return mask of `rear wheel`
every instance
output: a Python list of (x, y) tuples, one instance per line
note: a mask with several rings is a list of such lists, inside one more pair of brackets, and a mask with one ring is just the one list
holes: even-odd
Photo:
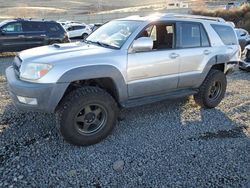
[(88, 36), (89, 35), (85, 33), (83, 34), (82, 35), (82, 39), (86, 39)]
[(58, 125), (59, 123), (60, 131), (67, 142), (77, 145), (89, 145), (94, 144), (98, 142), (107, 137), (114, 127), (116, 122), (118, 109), (115, 101), (112, 96), (105, 91), (99, 88), (95, 87), (85, 87), (76, 90), (70, 93), (65, 99), (63, 103), (59, 109), (56, 114), (57, 120)]
[(221, 102), (224, 97), (226, 89), (227, 83), (226, 76), (223, 72), (218, 70), (212, 69), (207, 76), (200, 88), (198, 93), (194, 95), (194, 99), (196, 102), (198, 104), (203, 107), (208, 108), (213, 108), (219, 105), (220, 101)]

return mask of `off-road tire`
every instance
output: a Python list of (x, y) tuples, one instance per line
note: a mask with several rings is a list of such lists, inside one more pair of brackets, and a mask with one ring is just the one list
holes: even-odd
[[(70, 143), (75, 145), (84, 146), (91, 145), (99, 142), (105, 138), (110, 134), (114, 127), (116, 123), (117, 119), (118, 109), (117, 104), (112, 96), (104, 90), (97, 87), (93, 87), (87, 86), (89, 87), (84, 87), (73, 91), (67, 95), (60, 105), (56, 113), (56, 118), (57, 126), (60, 127), (60, 131), (65, 140)], [(79, 132), (75, 125), (75, 119), (81, 108), (86, 105), (90, 105), (92, 104), (97, 104), (103, 107), (107, 115), (106, 122), (96, 133), (90, 134), (84, 134)]]
[[(207, 108), (213, 108), (219, 105), (219, 104), (222, 100), (224, 97), (226, 90), (227, 85), (227, 81), (226, 76), (222, 71), (214, 69), (211, 69), (201, 86), (200, 85), (199, 92), (193, 96), (196, 103), (202, 107)], [(214, 83), (215, 83), (218, 82), (221, 86), (221, 90), (217, 97), (213, 99), (213, 100), (209, 98), (210, 92), (210, 90)]]

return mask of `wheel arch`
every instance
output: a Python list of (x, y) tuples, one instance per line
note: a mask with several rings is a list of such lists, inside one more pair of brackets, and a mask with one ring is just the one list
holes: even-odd
[(74, 89), (81, 87), (88, 86), (94, 86), (99, 87), (105, 90), (111, 95), (113, 96), (115, 100), (119, 103), (127, 99), (128, 97), (127, 89), (127, 85), (123, 76), (119, 70), (115, 67), (110, 65), (94, 65), (96, 66), (83, 67), (75, 68), (66, 72), (62, 75), (58, 81), (60, 83), (65, 83), (65, 82), (69, 83), (69, 85), (66, 90), (63, 96), (63, 97), (68, 94), (68, 93)]

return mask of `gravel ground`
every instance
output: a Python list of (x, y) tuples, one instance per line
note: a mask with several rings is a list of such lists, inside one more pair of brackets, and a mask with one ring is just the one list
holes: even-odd
[(109, 137), (100, 143), (89, 147), (76, 147), (65, 142), (54, 127), (54, 116), (40, 113), (21, 113), (14, 109), (6, 89), (6, 82), (4, 76), (4, 70), (10, 63), (13, 58), (0, 58), (0, 164), (0, 187), (250, 187), (250, 74), (238, 71), (228, 77), (228, 89), (226, 97), (218, 108), (207, 110), (202, 109), (196, 105), (192, 99), (183, 99), (172, 102), (168, 101), (122, 111), (120, 120), (113, 132)]

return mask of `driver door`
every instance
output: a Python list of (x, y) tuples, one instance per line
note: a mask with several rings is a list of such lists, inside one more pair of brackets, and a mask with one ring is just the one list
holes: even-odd
[(164, 93), (178, 89), (177, 88), (179, 76), (179, 56), (178, 52), (175, 48), (175, 23), (159, 23), (150, 26), (142, 32), (137, 38), (144, 37), (151, 37), (154, 42), (154, 46), (151, 51), (143, 52), (133, 52), (128, 54), (128, 66), (127, 70), (128, 88), (129, 97), (134, 98)]

